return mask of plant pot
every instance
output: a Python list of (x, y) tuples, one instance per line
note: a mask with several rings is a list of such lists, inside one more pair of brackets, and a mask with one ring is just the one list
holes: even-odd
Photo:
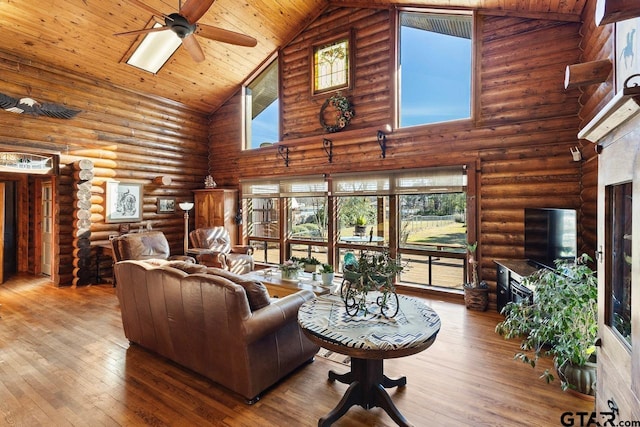
[(323, 285), (327, 286), (332, 285), (332, 284), (334, 277), (334, 273), (321, 273), (321, 278)]
[(568, 392), (574, 392), (584, 399), (591, 400), (595, 398), (597, 365), (595, 357), (593, 357), (587, 362), (581, 366), (568, 363), (561, 367), (557, 366), (557, 362), (554, 358), (554, 365), (559, 376), (568, 386)]
[(366, 233), (366, 227), (365, 225), (361, 226), (360, 225), (356, 225), (355, 227), (354, 234), (357, 236), (364, 236)]
[(353, 283), (360, 280), (361, 274), (358, 273), (353, 271), (345, 270), (343, 272), (343, 278), (348, 281)]
[(289, 271), (281, 270), (281, 276), (282, 280), (286, 280), (293, 281), (298, 280), (298, 271)]
[(317, 268), (317, 265), (315, 264), (304, 264), (304, 271), (308, 273), (312, 273), (316, 272)]
[(471, 288), (464, 285), (464, 299), (467, 310), (468, 309), (479, 311), (486, 311), (488, 304), (488, 288)]

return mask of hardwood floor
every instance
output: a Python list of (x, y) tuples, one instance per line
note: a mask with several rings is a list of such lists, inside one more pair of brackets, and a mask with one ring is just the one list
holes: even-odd
[[(195, 374), (129, 343), (123, 335), (117, 298), (110, 284), (75, 288), (54, 288), (46, 280), (27, 276), (19, 276), (0, 286), (0, 426), (127, 426), (140, 425), (163, 426), (211, 425), (232, 426), (313, 426), (339, 402), (347, 385), (327, 382), (327, 370), (347, 371), (342, 364), (318, 357), (266, 393), (258, 403), (249, 406), (239, 397)], [(512, 359), (518, 343), (503, 340), (493, 330), (500, 317), (497, 313), (467, 311), (462, 304), (428, 298), (427, 303), (441, 315), (442, 328), (434, 345), (418, 355), (385, 361), (385, 373), (391, 377), (407, 375), (407, 387), (388, 390), (394, 402), (405, 417), (416, 426), (559, 426), (562, 412), (591, 412), (594, 404), (561, 391), (558, 383), (548, 385), (537, 377), (542, 373)], [(334, 426), (392, 426), (396, 424), (379, 408), (368, 410), (354, 406)]]

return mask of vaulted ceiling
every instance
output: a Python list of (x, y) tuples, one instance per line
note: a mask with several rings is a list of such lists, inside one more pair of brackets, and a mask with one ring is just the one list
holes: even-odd
[[(574, 21), (579, 21), (586, 0), (334, 0), (217, 0), (198, 22), (246, 34), (258, 39), (256, 47), (241, 47), (213, 41), (197, 36), (205, 55), (205, 61), (196, 64), (184, 48), (179, 48), (176, 52), (156, 75), (142, 71), (122, 62), (137, 37), (115, 37), (115, 33), (142, 29), (149, 26), (152, 18), (151, 13), (127, 0), (35, 0), (23, 1), (10, 0), (0, 2), (0, 32), (2, 36), (1, 51), (23, 61), (31, 60), (59, 69), (83, 75), (98, 82), (104, 81), (133, 90), (174, 100), (200, 111), (212, 112), (225, 102), (256, 69), (290, 40), (327, 7), (336, 6), (388, 7), (396, 5), (421, 5), (425, 6), (471, 8), (492, 14)], [(145, 4), (167, 15), (179, 10), (179, 0), (140, 0)]]

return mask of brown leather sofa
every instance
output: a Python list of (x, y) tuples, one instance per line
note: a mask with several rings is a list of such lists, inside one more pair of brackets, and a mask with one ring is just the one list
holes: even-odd
[(304, 290), (282, 298), (271, 300), (263, 283), (250, 281), (224, 270), (186, 263), (182, 265), (156, 265), (143, 261), (121, 261), (114, 266), (118, 284), (116, 290), (120, 305), (125, 335), (130, 341), (182, 365), (243, 396), (249, 404), (257, 401), (263, 391), (306, 362), (312, 360), (319, 348), (305, 337), (297, 322), (297, 310), (306, 301), (315, 297), (311, 291)]
[(198, 263), (227, 270), (239, 274), (246, 274), (254, 269), (254, 261), (252, 255), (253, 250), (250, 246), (236, 245), (231, 245), (231, 239), (227, 230), (223, 227), (202, 228), (198, 228), (190, 232), (190, 240), (193, 247), (198, 253), (197, 257)]
[(111, 241), (114, 259), (115, 262), (125, 260), (148, 260), (152, 259), (185, 261), (195, 263), (196, 261), (194, 257), (183, 255), (177, 255), (171, 256), (169, 244), (163, 232), (159, 231), (146, 231), (139, 233), (129, 233), (115, 237)]

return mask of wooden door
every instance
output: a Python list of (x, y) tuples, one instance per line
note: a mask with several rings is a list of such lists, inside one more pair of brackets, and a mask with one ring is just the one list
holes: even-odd
[(605, 146), (599, 160), (598, 209), (598, 314), (600, 345), (598, 360), (596, 410), (601, 417), (608, 412), (614, 412), (616, 423), (640, 420), (640, 141), (640, 129)]
[(50, 181), (42, 184), (41, 207), (42, 216), (41, 227), (41, 238), (42, 242), (41, 249), (41, 273), (50, 277), (52, 273), (53, 237), (53, 200), (52, 185)]

